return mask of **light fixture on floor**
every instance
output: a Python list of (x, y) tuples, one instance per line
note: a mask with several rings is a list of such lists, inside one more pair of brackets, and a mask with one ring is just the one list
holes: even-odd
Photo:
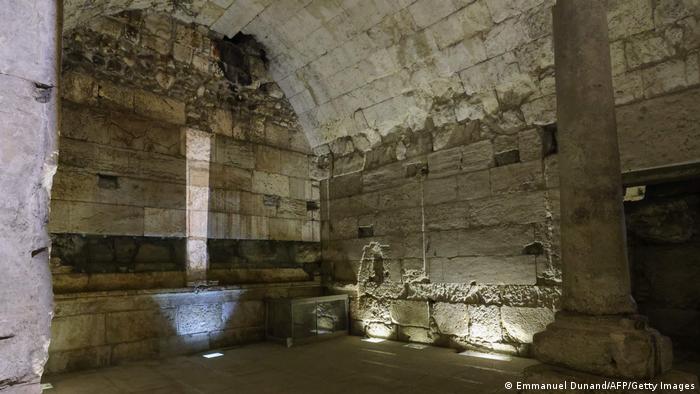
[(376, 343), (380, 343), (385, 341), (385, 339), (379, 338), (365, 338), (361, 340), (365, 342)]
[(405, 344), (404, 347), (410, 348), (418, 350), (422, 350), (428, 347), (427, 345), (412, 343), (408, 343), (410, 344)]
[(223, 353), (215, 352), (211, 353), (208, 353), (203, 355), (202, 357), (209, 359), (214, 358), (220, 357), (224, 355)]
[(493, 360), (505, 361), (509, 361), (513, 359), (509, 355), (490, 353), (485, 353), (474, 351), (468, 350), (460, 353), (458, 355), (475, 357)]
[(47, 390), (53, 389), (54, 388), (52, 384), (50, 383), (42, 383), (41, 386), (40, 385), (42, 391)]

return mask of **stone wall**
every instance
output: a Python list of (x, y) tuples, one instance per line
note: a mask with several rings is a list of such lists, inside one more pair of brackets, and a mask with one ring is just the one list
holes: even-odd
[[(167, 14), (134, 11), (93, 19), (85, 26), (65, 32), (63, 67), (63, 103), (59, 169), (56, 173), (50, 227), (54, 241), (53, 260), (55, 274), (171, 271), (184, 270), (194, 245), (206, 248), (206, 239), (228, 242), (278, 242), (284, 248), (296, 248), (294, 241), (311, 249), (320, 238), (318, 182), (309, 179), (310, 148), (283, 93), (267, 74), (265, 52), (253, 39), (242, 35), (230, 40), (195, 25), (182, 22)], [(311, 272), (318, 259), (306, 259), (304, 263), (289, 260), (300, 273)], [(75, 290), (80, 285), (65, 278), (63, 289)], [(220, 268), (241, 268), (221, 261), (211, 261)], [(248, 267), (255, 266), (256, 256), (248, 253)], [(265, 257), (261, 252), (257, 257), (263, 266)]]
[(700, 334), (700, 288), (697, 284), (700, 280), (700, 183), (696, 180), (661, 184), (647, 185), (643, 200), (625, 202), (630, 252), (630, 260), (632, 264), (634, 296), (642, 313), (648, 316), (652, 325), (673, 339), (675, 345), (684, 350), (700, 351), (697, 339)]
[[(316, 147), (319, 176), (329, 178), (321, 183), (323, 217), (323, 258), (330, 287), (355, 294), (354, 318), (356, 331), (424, 342), (446, 343), (525, 353), (532, 334), (544, 328), (557, 308), (559, 273), (559, 221), (556, 128), (550, 2), (475, 1), (454, 11), (427, 6), (430, 2), (417, 1), (407, 8), (413, 22), (418, 24), (416, 47), (413, 63), (399, 70), (406, 78), (386, 78), (381, 92), (393, 91), (401, 93), (362, 110), (355, 116), (375, 130), (338, 138)], [(691, 2), (652, 1), (611, 1), (608, 17), (623, 171), (678, 164), (700, 158), (696, 103), (700, 80), (697, 19), (700, 9)], [(383, 284), (369, 292), (356, 289), (364, 249), (371, 241), (382, 245)], [(364, 99), (365, 93), (347, 98)], [(398, 43), (412, 41), (402, 36)]]
[[(360, 291), (355, 295), (353, 314), (356, 331), (413, 341), (475, 345), (502, 351), (527, 353), (526, 343), (552, 319), (559, 295), (558, 206), (557, 175), (552, 173), (557, 155), (548, 155), (543, 137), (547, 132), (538, 128), (491, 140), (481, 138), (473, 124), (464, 123), (437, 128), (434, 133), (440, 138), (432, 141), (431, 134), (406, 132), (398, 138), (366, 153), (337, 159), (332, 170), (335, 175), (321, 184), (324, 219), (322, 251), (324, 265), (332, 287), (344, 292), (357, 281), (365, 245), (373, 241), (386, 246), (382, 253), (385, 286), (390, 286), (392, 291), (378, 290), (368, 295)], [(350, 161), (358, 162), (362, 171), (342, 174)], [(504, 140), (512, 144), (507, 151), (498, 154), (496, 147)]]
[(321, 288), (317, 282), (235, 286), (204, 291), (184, 290), (124, 292), (126, 291), (80, 293), (56, 296), (49, 360), (46, 367), (48, 374), (84, 369), (97, 368), (137, 360), (186, 354), (262, 340), (265, 336), (265, 299), (271, 298), (316, 296), (321, 294)]

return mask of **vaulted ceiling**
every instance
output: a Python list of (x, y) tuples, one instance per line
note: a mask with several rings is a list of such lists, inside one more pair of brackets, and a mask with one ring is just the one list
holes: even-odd
[[(520, 94), (540, 96), (550, 92), (540, 92), (538, 75), (521, 75), (512, 49), (549, 35), (549, 13), (544, 0), (173, 0), (65, 0), (64, 5), (64, 29), (70, 29), (101, 15), (113, 14), (130, 9), (147, 9), (170, 12), (183, 21), (197, 23), (230, 37), (239, 32), (253, 35), (266, 47), (270, 63), (270, 71), (292, 104), (313, 147), (346, 136), (352, 137), (356, 146), (370, 146), (397, 128), (423, 129), (429, 116), (438, 124), (456, 118), (477, 117), (499, 105), (492, 88), (501, 83), (522, 86), (529, 91)], [(437, 107), (456, 97), (466, 99), (485, 90), (491, 91), (484, 96), (450, 106), (461, 110), (445, 113)], [(527, 61), (536, 63), (539, 71), (550, 66), (550, 54), (529, 51)], [(547, 40), (536, 45), (550, 52), (551, 43)], [(498, 62), (484, 62), (498, 56)]]

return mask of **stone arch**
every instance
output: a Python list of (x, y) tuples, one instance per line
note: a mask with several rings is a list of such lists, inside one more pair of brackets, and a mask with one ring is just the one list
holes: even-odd
[[(548, 15), (551, 2), (530, 2), (516, 9), (481, 1), (447, 1), (436, 4), (430, 1), (324, 1), (214, 0), (193, 2), (157, 0), (144, 1), (101, 0), (85, 5), (75, 1), (66, 4), (64, 29), (69, 29), (100, 15), (111, 14), (124, 10), (145, 8), (171, 12), (179, 19), (207, 26), (211, 30), (229, 37), (241, 32), (252, 35), (265, 46), (270, 59), (270, 72), (292, 104), (312, 148), (342, 138), (351, 139), (361, 151), (377, 144), (384, 137), (397, 130), (422, 130), (429, 126), (429, 118), (438, 126), (445, 122), (485, 117), (484, 112), (494, 116), (497, 128), (508, 128), (524, 116), (514, 113), (500, 115), (496, 86), (500, 86), (500, 92), (515, 112), (526, 98), (552, 95), (551, 82), (545, 71), (551, 68)], [(528, 60), (532, 63), (520, 67), (512, 50), (527, 42), (534, 42), (528, 50), (544, 51), (540, 58)], [(460, 114), (445, 108), (449, 103), (460, 108)]]

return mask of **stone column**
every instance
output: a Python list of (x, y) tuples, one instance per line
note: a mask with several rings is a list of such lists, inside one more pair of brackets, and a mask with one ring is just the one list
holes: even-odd
[(187, 212), (186, 219), (187, 249), (186, 268), (188, 285), (205, 285), (207, 281), (208, 259), (207, 247), (208, 227), (209, 195), (209, 181), (211, 149), (211, 134), (198, 130), (187, 128), (182, 130), (186, 159), (186, 208)]
[(3, 2), (0, 12), (0, 188), (0, 304), (0, 392), (18, 394), (41, 393), (40, 380), (48, 354), (52, 308), (52, 286), (49, 265), (50, 241), (47, 230), (50, 191), (57, 160), (56, 144), (58, 125), (58, 77), (61, 28), (60, 1), (50, 0), (24, 0)]
[(561, 243), (563, 266), (563, 309), (571, 311), (592, 314), (615, 314), (636, 312), (636, 306), (631, 294), (630, 279), (626, 248), (621, 176), (606, 11), (604, 2), (594, 1), (583, 7), (580, 2), (565, 0), (559, 2), (554, 8), (555, 77), (556, 83), (561, 205)]
[(560, 179), (563, 282), (562, 310), (544, 332), (536, 334), (533, 340), (533, 354), (544, 363), (560, 365), (579, 371), (608, 376), (642, 379), (654, 377), (670, 368), (672, 358), (669, 340), (647, 326), (645, 319), (635, 314), (636, 306), (631, 294), (630, 278), (626, 247), (621, 177), (613, 92), (606, 5), (604, 0), (558, 0), (553, 12)]

